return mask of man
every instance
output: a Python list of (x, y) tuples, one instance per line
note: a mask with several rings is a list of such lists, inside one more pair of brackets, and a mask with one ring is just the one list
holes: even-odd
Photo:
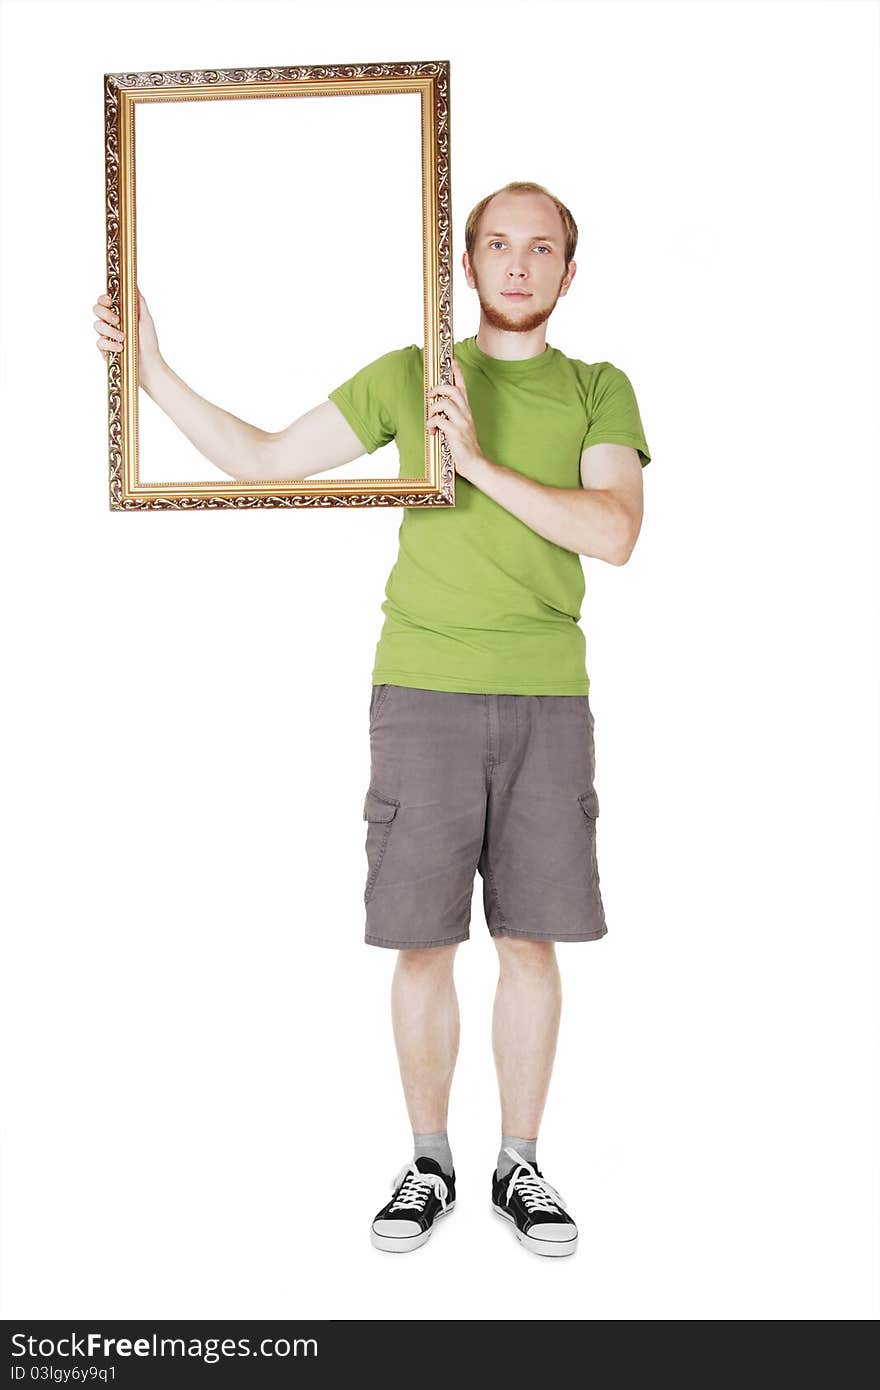
[[(650, 458), (630, 381), (608, 362), (588, 367), (545, 345), (546, 320), (574, 280), (577, 228), (566, 207), (539, 185), (514, 183), (483, 200), (468, 217), (462, 266), (482, 308), (477, 335), (456, 344), (452, 385), (432, 384), (425, 422), (446, 435), (458, 473), (455, 511), (408, 510), (400, 528), (400, 554), (386, 587), (385, 618), (372, 675), (370, 786), (365, 801), (368, 861), (366, 942), (398, 950), (392, 989), (393, 1028), (414, 1139), (414, 1158), (394, 1179), (393, 1197), (372, 1222), (372, 1242), (382, 1250), (408, 1251), (428, 1240), (435, 1221), (455, 1207), (455, 1174), (445, 1123), (460, 1030), (452, 961), (468, 930), (475, 868), (482, 874), (485, 914), (501, 963), (492, 1030), (502, 1109), (502, 1139), (492, 1186), (493, 1206), (531, 1251), (564, 1256), (576, 1249), (577, 1226), (536, 1164), (536, 1141), (554, 1058), (560, 1013), (560, 981), (554, 943), (599, 939), (606, 929), (596, 861), (593, 726), (578, 618), (584, 585), (580, 553), (622, 565), (632, 552), (642, 519), (642, 467)], [(370, 452), (396, 435), (404, 475), (420, 469), (422, 352), (413, 347), (388, 353), (329, 394)]]
[[(365, 800), (367, 872), (365, 941), (397, 952), (391, 995), (395, 1043), (414, 1142), (413, 1157), (393, 1179), (391, 1198), (372, 1221), (371, 1240), (380, 1251), (407, 1252), (427, 1242), (437, 1220), (455, 1207), (455, 1173), (446, 1113), (460, 1036), (453, 964), (459, 943), (468, 938), (474, 873), (481, 872), (485, 916), (500, 964), (493, 1016), (493, 1044), (501, 1106), (501, 1142), (492, 1184), (493, 1207), (531, 1252), (562, 1257), (577, 1249), (577, 1224), (537, 1164), (537, 1139), (554, 1060), (562, 1003), (555, 943), (596, 940), (607, 933), (597, 867), (594, 726), (579, 617), (585, 586), (580, 554), (622, 566), (632, 553), (643, 519), (642, 469), (650, 458), (632, 385), (612, 363), (585, 364), (546, 344), (546, 322), (574, 280), (577, 227), (567, 207), (540, 185), (515, 181), (482, 200), (467, 219), (462, 267), (481, 304), (478, 332), (456, 344), (452, 384), (432, 383), (425, 404), (422, 350), (415, 345), (388, 352), (331, 392), (328, 401), (271, 436), (197, 398), (162, 361), (145, 304), (140, 297), (141, 378), (145, 388), (206, 456), (237, 478), (295, 478), (343, 464), (396, 438), (404, 477), (422, 471), (425, 429), (444, 432), (458, 473), (455, 509), (407, 508), (401, 524), (399, 555), (389, 577), (372, 677), (370, 782)], [(98, 301), (99, 349), (119, 349), (115, 317)]]

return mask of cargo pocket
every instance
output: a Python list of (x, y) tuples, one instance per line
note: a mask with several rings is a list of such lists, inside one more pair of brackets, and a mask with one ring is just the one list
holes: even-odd
[(585, 816), (591, 824), (593, 829), (595, 829), (595, 822), (599, 812), (598, 798), (595, 789), (591, 789), (590, 791), (580, 795), (578, 798)]
[(598, 797), (594, 788), (589, 791), (578, 796), (578, 800), (584, 815), (588, 840), (587, 849), (589, 874), (594, 883), (598, 883), (598, 871), (596, 845), (596, 820), (599, 813)]
[(386, 797), (370, 788), (366, 795), (362, 817), (367, 821), (366, 846), (368, 873), (363, 903), (368, 903), (373, 893), (392, 828), (392, 824), (400, 805), (399, 801)]

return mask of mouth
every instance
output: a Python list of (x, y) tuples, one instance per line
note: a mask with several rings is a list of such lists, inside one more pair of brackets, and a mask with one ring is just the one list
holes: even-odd
[(515, 300), (524, 299), (532, 296), (530, 292), (502, 292), (503, 297)]

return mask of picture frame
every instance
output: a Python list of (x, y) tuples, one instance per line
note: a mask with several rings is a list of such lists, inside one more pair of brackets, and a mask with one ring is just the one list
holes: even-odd
[[(187, 171), (197, 166), (198, 130), (208, 142), (205, 164), (225, 175), (225, 143), (236, 121), (261, 121), (259, 151), (270, 125), (283, 161), (290, 150), (290, 165), (308, 142), (294, 128), (307, 102), (348, 100), (347, 108), (312, 108), (329, 116), (316, 154), (313, 130), (308, 139), (312, 177), (320, 187), (325, 229), (337, 225), (326, 205), (338, 192), (344, 210), (345, 180), (334, 177), (334, 158), (352, 181), (380, 166), (381, 150), (371, 149), (371, 170), (352, 158), (350, 130), (381, 114), (389, 143), (397, 139), (395, 122), (406, 123), (406, 142), (415, 137), (418, 175), (396, 187), (386, 174), (381, 199), (370, 199), (369, 218), (377, 219), (393, 193), (408, 227), (422, 226), (419, 245), (408, 242), (409, 265), (421, 264), (420, 306), (412, 293), (406, 303), (423, 329), (424, 386), (452, 380), (451, 240), (449, 61), (427, 61), (104, 74), (107, 291), (125, 337), (125, 351), (111, 354), (108, 363), (109, 502), (114, 511), (143, 511), (337, 507), (454, 506), (455, 469), (443, 432), (425, 433), (425, 476), (311, 477), (294, 480), (242, 481), (223, 475), (194, 477), (189, 463), (175, 478), (168, 445), (157, 449), (159, 476), (151, 476), (144, 448), (138, 362), (139, 219), (138, 157), (142, 166), (142, 181), (153, 191), (177, 180), (173, 220), (158, 212), (150, 219), (142, 203), (143, 238), (154, 251), (172, 222), (173, 246), (184, 247), (197, 280), (200, 244), (216, 251), (212, 232), (227, 227), (226, 218), (217, 217), (200, 243), (197, 233), (200, 201), (209, 202), (220, 178), (194, 189)], [(340, 313), (363, 293), (338, 282), (334, 269), (329, 309)], [(399, 244), (361, 213), (360, 227), (375, 230), (374, 245), (399, 258)], [(267, 100), (300, 105), (274, 108), (275, 121), (269, 121), (266, 108), (247, 107)], [(246, 164), (232, 156), (229, 178), (246, 180)], [(356, 259), (346, 254), (333, 262), (361, 275)], [(297, 186), (298, 206), (309, 206), (308, 183)], [(258, 218), (238, 230), (241, 239), (253, 225), (255, 242), (261, 236)], [(244, 313), (245, 295), (239, 292), (237, 304)]]

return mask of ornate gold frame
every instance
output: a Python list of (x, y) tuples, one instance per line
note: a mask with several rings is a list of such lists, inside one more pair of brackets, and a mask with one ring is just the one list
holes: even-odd
[(413, 479), (345, 479), (329, 489), (326, 478), (284, 484), (244, 482), (138, 483), (137, 468), (138, 375), (137, 332), (129, 333), (129, 324), (137, 324), (134, 107), (139, 102), (286, 96), (324, 96), (368, 93), (417, 93), (421, 95), (425, 382), (452, 381), (452, 337), (450, 255), (451, 221), (449, 134), (449, 61), (303, 67), (104, 74), (107, 289), (126, 335), (126, 352), (108, 355), (110, 510), (139, 510), (351, 506), (452, 506), (455, 502), (455, 468), (442, 432), (425, 435), (426, 484), (413, 487)]

